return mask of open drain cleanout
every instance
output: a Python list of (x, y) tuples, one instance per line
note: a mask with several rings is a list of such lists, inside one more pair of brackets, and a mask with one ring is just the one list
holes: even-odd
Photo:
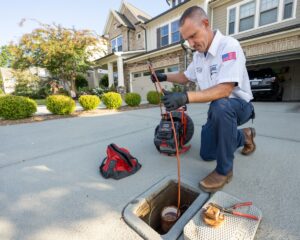
[(169, 231), (165, 233), (161, 227), (161, 219), (160, 215), (163, 208), (172, 205), (177, 206), (177, 177), (170, 176), (164, 178), (153, 186), (148, 190), (129, 203), (125, 208), (123, 212), (123, 216), (126, 223), (130, 226), (140, 235), (144, 238), (153, 240), (157, 239), (172, 240), (176, 239), (181, 235), (186, 224), (203, 205), (207, 201), (209, 194), (203, 192), (196, 186), (185, 178), (181, 178), (181, 204), (180, 209), (181, 213), (180, 217)]

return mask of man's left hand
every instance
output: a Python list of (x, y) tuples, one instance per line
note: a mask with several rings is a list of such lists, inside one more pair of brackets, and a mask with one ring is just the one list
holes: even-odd
[(171, 111), (175, 110), (188, 103), (189, 103), (188, 96), (186, 92), (174, 92), (174, 93), (164, 90), (163, 89), (164, 95), (162, 98), (162, 100), (165, 106), (167, 111)]

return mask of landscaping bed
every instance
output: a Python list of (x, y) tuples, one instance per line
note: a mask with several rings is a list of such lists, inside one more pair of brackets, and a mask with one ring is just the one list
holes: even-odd
[(135, 107), (125, 106), (120, 107), (118, 110), (102, 109), (97, 109), (89, 111), (76, 111), (73, 113), (69, 115), (56, 115), (52, 114), (40, 115), (35, 115), (31, 117), (23, 119), (13, 120), (6, 120), (0, 119), (0, 126), (10, 125), (26, 123), (30, 123), (59, 119), (64, 118), (68, 118), (84, 116), (96, 116), (108, 113), (115, 112), (120, 112), (133, 110), (150, 108), (154, 107), (158, 107), (158, 105), (150, 104), (142, 104), (140, 105)]

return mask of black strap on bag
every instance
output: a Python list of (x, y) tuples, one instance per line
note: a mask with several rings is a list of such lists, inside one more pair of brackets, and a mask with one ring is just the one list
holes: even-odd
[(101, 175), (105, 178), (109, 178), (120, 179), (128, 176), (133, 174), (138, 171), (141, 167), (141, 165), (135, 157), (133, 157), (127, 149), (118, 147), (116, 144), (113, 143), (107, 146), (107, 157), (105, 157), (101, 164), (99, 168)]

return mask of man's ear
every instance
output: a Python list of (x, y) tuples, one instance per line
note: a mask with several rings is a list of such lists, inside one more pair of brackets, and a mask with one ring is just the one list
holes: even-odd
[(202, 20), (202, 23), (206, 28), (209, 27), (209, 20), (206, 18)]

